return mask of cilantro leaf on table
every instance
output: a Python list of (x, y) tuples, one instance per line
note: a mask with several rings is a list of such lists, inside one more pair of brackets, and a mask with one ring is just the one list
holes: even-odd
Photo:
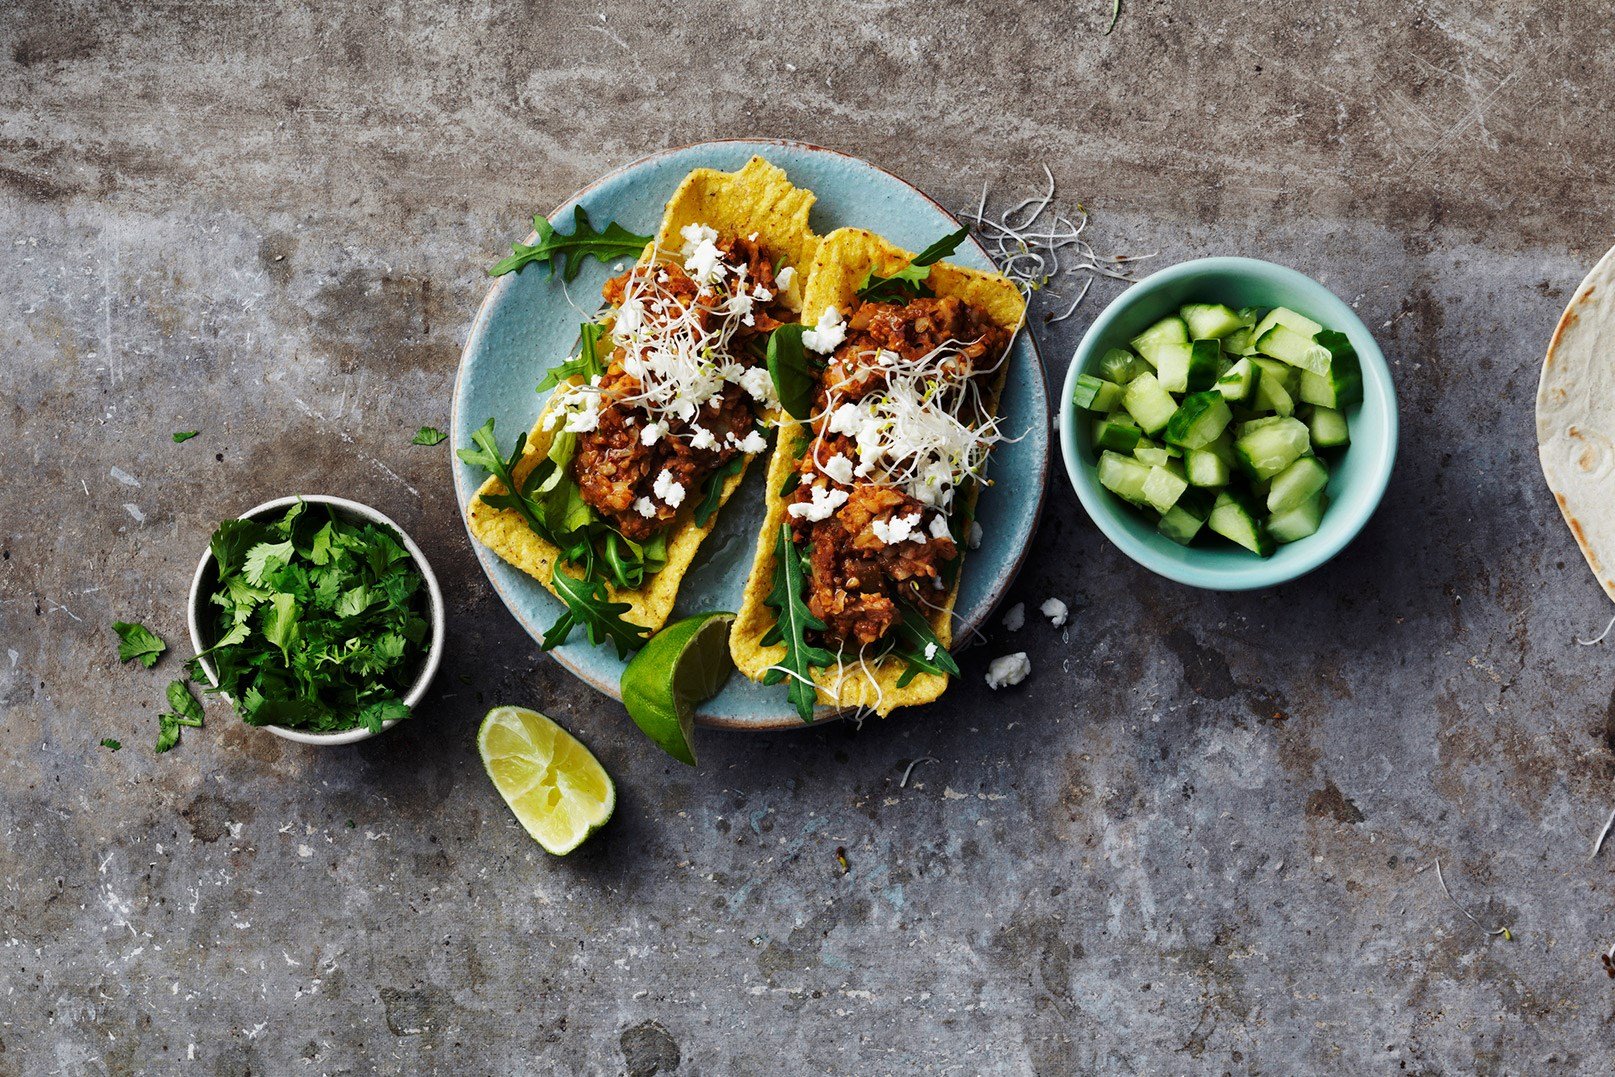
[(174, 432), (171, 439), (176, 443), (183, 443), (199, 435), (200, 431), (186, 431)]
[(121, 749), (121, 741), (111, 738), (103, 738), (100, 742), (100, 746), (115, 752)]
[(431, 426), (421, 426), (412, 439), (411, 444), (417, 446), (435, 446), (447, 439), (447, 434)]
[(605, 327), (595, 322), (585, 322), (580, 325), (580, 347), (578, 356), (569, 359), (549, 369), (534, 391), (543, 392), (577, 375), (583, 376), (585, 380), (604, 373), (605, 366), (600, 357), (600, 342), (605, 334)]
[(614, 644), (619, 658), (623, 658), (644, 644), (649, 635), (649, 629), (626, 621), (620, 616), (631, 608), (628, 604), (611, 602), (601, 581), (594, 579), (580, 579), (563, 572), (557, 567), (553, 572), (551, 582), (557, 594), (567, 606), (567, 612), (544, 635), (541, 648), (548, 651), (566, 642), (573, 628), (581, 626), (592, 644), (598, 645), (609, 640)]
[(761, 639), (764, 646), (784, 643), (786, 652), (781, 661), (767, 671), (761, 683), (772, 684), (788, 678), (787, 696), (804, 722), (812, 722), (818, 691), (812, 679), (812, 669), (833, 667), (837, 660), (828, 650), (807, 642), (806, 631), (825, 629), (825, 623), (813, 615), (802, 596), (806, 559), (793, 542), (789, 522), (781, 524), (776, 549), (775, 587), (763, 603), (778, 612), (776, 624)]
[(875, 301), (903, 301), (917, 297), (928, 297), (934, 295), (927, 283), (933, 264), (954, 252), (968, 234), (968, 229), (963, 227), (930, 245), (914, 257), (908, 266), (889, 277), (880, 276), (869, 270), (857, 292), (857, 298)]
[(112, 628), (119, 637), (119, 660), (124, 663), (136, 659), (145, 669), (153, 667), (161, 654), (167, 649), (166, 643), (141, 623), (113, 622)]
[(604, 263), (621, 258), (637, 258), (653, 237), (632, 234), (615, 222), (608, 223), (603, 232), (595, 231), (583, 206), (574, 207), (574, 228), (570, 235), (559, 233), (543, 215), (534, 215), (533, 224), (538, 240), (533, 244), (513, 244), (512, 255), (498, 262), (488, 270), (489, 275), (495, 277), (520, 270), (529, 264), (548, 264), (552, 279), (558, 263), (561, 267), (563, 279), (569, 283), (577, 277), (585, 257), (592, 256)]

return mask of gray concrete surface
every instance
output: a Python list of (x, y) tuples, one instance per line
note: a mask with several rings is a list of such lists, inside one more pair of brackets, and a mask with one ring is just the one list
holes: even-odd
[[(1610, 646), (1577, 647), (1614, 613), (1583, 564), (1538, 475), (1530, 415), (1539, 358), (1563, 301), (1611, 239), (1614, 47), (1608, 4), (1130, 2), (1107, 37), (1108, 6), (839, 4), (783, 14), (773, 5), (82, 4), (27, 1), (0, 10), (0, 369), (0, 1074), (87, 1073), (1608, 1073), (1615, 989), (1599, 958), (1615, 939), (1614, 855), (1587, 852), (1615, 798)], [(989, 180), (1006, 197), (1054, 170), (1066, 201), (1093, 208), (1095, 242), (1175, 261), (1218, 252), (1260, 254), (1311, 272), (1358, 306), (1396, 366), (1404, 427), (1401, 463), (1382, 510), (1354, 546), (1314, 577), (1262, 594), (1199, 594), (1146, 575), (1102, 541), (1059, 480), (1016, 601), (1062, 595), (1076, 611), (1069, 629), (994, 630), (943, 704), (888, 721), (762, 737), (706, 735), (699, 771), (664, 762), (608, 702), (574, 682), (520, 633), (479, 574), (451, 497), (447, 448), (410, 448), (418, 424), (446, 425), (456, 357), (491, 258), (541, 210), (604, 171), (663, 146), (740, 133), (796, 137), (864, 155), (961, 207)], [(352, 750), (312, 752), (244, 727), (219, 704), (170, 756), (150, 753), (162, 687), (185, 653), (182, 602), (191, 565), (214, 522), (264, 498), (298, 490), (338, 491), (378, 504), (421, 538), (454, 600), (441, 686), (416, 721)], [(574, 857), (553, 861), (521, 833), (479, 770), (472, 730), (491, 701), (538, 704), (588, 739), (620, 785), (616, 821)], [(179, 651), (151, 673), (117, 665), (109, 622), (144, 619)], [(1115, 286), (1100, 286), (1072, 321), (1040, 331), (1053, 376)], [(1035, 673), (1020, 690), (993, 695), (980, 680), (987, 657), (1028, 649)]]

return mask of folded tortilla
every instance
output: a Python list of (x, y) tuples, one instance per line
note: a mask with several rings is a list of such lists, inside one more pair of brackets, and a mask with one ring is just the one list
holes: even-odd
[[(782, 169), (755, 156), (734, 174), (702, 168), (689, 172), (667, 204), (660, 227), (639, 262), (676, 257), (684, 242), (679, 230), (692, 223), (706, 224), (723, 236), (755, 237), (762, 250), (792, 266), (805, 281), (819, 240), (809, 226), (809, 213), (817, 198), (811, 191), (793, 186)], [(692, 515), (701, 498), (689, 497), (667, 533), (667, 564), (641, 587), (627, 591), (605, 584), (611, 599), (630, 606), (623, 619), (656, 632), (670, 615), (682, 579), (720, 513), (713, 513), (705, 526), (696, 526)], [(507, 492), (497, 478), (489, 478), (471, 500), (468, 512), (470, 531), (494, 552), (554, 592), (551, 579), (562, 553), (555, 545), (533, 532), (515, 510), (497, 510), (482, 501), (482, 496)], [(546, 455), (555, 433), (543, 428), (543, 419), (554, 400), (552, 393), (528, 437), (523, 455), (512, 473), (519, 484)], [(725, 481), (719, 511), (743, 480), (750, 458), (745, 456), (746, 466)], [(569, 575), (580, 575), (573, 568), (562, 566)]]
[(1612, 248), (1582, 282), (1561, 317), (1544, 361), (1537, 399), (1537, 428), (1542, 469), (1561, 511), (1596, 578), (1609, 596), (1615, 600), (1615, 252)]
[[(767, 476), (767, 508), (743, 602), (730, 636), (731, 653), (741, 673), (757, 681), (786, 656), (783, 643), (765, 647), (761, 641), (777, 622), (776, 611), (763, 603), (773, 587), (777, 563), (777, 537), (787, 512), (787, 498), (780, 493), (811, 439), (811, 427), (784, 414)], [(804, 297), (803, 322), (812, 325), (829, 305), (847, 312), (869, 270), (887, 277), (908, 266), (914, 255), (867, 231), (843, 227), (825, 236), (818, 247)], [(895, 709), (934, 701), (947, 688), (947, 676), (922, 672), (901, 689), (896, 686), (908, 666), (901, 658), (889, 657), (859, 665), (855, 657), (841, 668), (814, 671), (819, 703), (834, 710), (863, 709), (885, 716)], [(943, 263), (934, 266), (927, 283), (939, 296), (956, 296), (981, 308), (1013, 335), (1024, 322), (1026, 303), (1015, 285), (999, 274)], [(963, 565), (944, 601), (930, 616), (931, 627), (944, 648), (951, 645), (953, 616)], [(1010, 363), (1002, 363), (985, 402), (994, 414)], [(973, 512), (979, 483), (954, 508), (954, 513)]]

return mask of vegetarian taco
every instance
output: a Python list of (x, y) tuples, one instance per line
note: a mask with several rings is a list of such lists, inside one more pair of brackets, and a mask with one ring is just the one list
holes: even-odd
[[(490, 419), (461, 458), (492, 473), (468, 508), (470, 530), (480, 541), (543, 584), (567, 605), (567, 612), (543, 639), (546, 649), (562, 643), (577, 625), (597, 644), (611, 639), (624, 654), (665, 623), (686, 570), (751, 460), (763, 453), (778, 403), (766, 363), (769, 341), (776, 328), (799, 321), (803, 280), (819, 240), (807, 225), (813, 192), (793, 186), (781, 169), (756, 156), (740, 171), (693, 170), (671, 197), (655, 237), (635, 237), (614, 224), (596, 234), (580, 211), (574, 236), (587, 234), (593, 246), (576, 242), (570, 257), (597, 256), (648, 240), (635, 265), (604, 284), (604, 313), (581, 326), (578, 354), (551, 370), (539, 389), (554, 387), (534, 426), (507, 460), (496, 447)], [(539, 242), (494, 269), (549, 259), (564, 240), (542, 223)]]
[(815, 705), (880, 713), (937, 699), (958, 670), (948, 652), (963, 555), (990, 449), (1004, 437), (995, 411), (1008, 369), (1008, 347), (1025, 319), (1025, 300), (1004, 276), (939, 262), (966, 234), (961, 230), (915, 256), (866, 231), (840, 228), (819, 243), (804, 299), (803, 329), (782, 331), (781, 341), (800, 337), (803, 349), (775, 348), (773, 368), (785, 410), (767, 481), (767, 509), (753, 566), (729, 642), (738, 668), (754, 681), (788, 682), (787, 693), (804, 720), (811, 720)]

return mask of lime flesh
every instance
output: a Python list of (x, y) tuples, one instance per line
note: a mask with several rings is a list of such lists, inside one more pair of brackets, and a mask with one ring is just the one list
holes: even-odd
[(546, 716), (526, 708), (502, 705), (488, 712), (478, 732), (478, 749), (493, 785), (530, 835), (552, 854), (563, 855), (573, 850), (612, 816), (616, 791), (610, 777), (588, 748)]

